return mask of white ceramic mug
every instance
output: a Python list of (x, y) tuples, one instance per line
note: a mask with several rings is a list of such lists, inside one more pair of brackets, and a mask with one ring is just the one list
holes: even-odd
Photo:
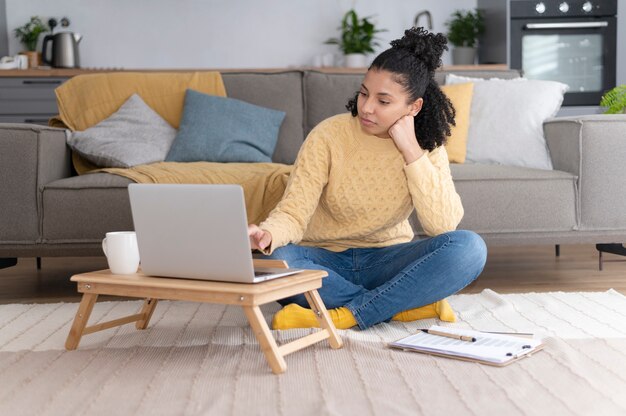
[(19, 69), (28, 69), (28, 56), (24, 55), (16, 55), (17, 67)]
[(139, 264), (139, 255), (137, 241), (135, 232), (124, 231), (122, 232), (112, 232), (106, 233), (106, 237), (102, 242), (102, 248), (106, 257), (110, 269), (113, 274), (132, 274), (137, 272)]

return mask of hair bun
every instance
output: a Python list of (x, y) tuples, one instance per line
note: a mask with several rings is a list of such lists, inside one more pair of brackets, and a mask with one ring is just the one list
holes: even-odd
[(428, 70), (432, 72), (442, 64), (441, 58), (444, 50), (448, 50), (447, 43), (447, 39), (442, 33), (431, 33), (421, 27), (414, 27), (405, 31), (404, 36), (400, 39), (394, 40), (390, 43), (393, 49), (402, 49), (406, 50), (426, 66)]

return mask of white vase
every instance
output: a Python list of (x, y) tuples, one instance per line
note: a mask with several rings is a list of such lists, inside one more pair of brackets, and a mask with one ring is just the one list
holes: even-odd
[(345, 58), (344, 62), (344, 66), (346, 67), (353, 68), (361, 68), (366, 67), (366, 55), (362, 54), (347, 54), (343, 57)]

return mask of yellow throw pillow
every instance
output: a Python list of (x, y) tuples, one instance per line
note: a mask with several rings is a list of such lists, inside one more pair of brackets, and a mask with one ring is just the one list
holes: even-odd
[[(112, 115), (131, 96), (136, 93), (156, 112), (175, 128), (179, 127), (184, 102), (185, 90), (191, 89), (212, 95), (227, 96), (220, 72), (213, 71), (199, 72), (163, 73), (159, 72), (117, 72), (79, 75), (69, 80), (55, 90), (59, 111), (59, 118), (71, 131), (82, 131), (97, 124)], [(73, 158), (74, 165), (79, 175), (95, 168), (74, 153)]]
[(455, 118), (456, 126), (451, 126), (451, 134), (448, 138), (445, 148), (448, 154), (449, 163), (464, 163), (466, 157), (470, 112), (473, 90), (473, 83), (444, 85), (440, 88), (451, 101), (456, 111), (456, 116)]

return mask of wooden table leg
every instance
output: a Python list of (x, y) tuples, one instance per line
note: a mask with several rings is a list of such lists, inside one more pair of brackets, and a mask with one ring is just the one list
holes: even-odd
[(337, 331), (317, 290), (312, 290), (304, 293), (304, 294), (312, 310), (315, 312), (321, 327), (329, 332), (329, 343), (332, 349), (342, 348), (343, 343), (337, 332)]
[(283, 373), (286, 369), (286, 363), (283, 356), (279, 352), (278, 347), (259, 307), (257, 306), (242, 306), (255, 335), (266, 358), (271, 368), (273, 373), (278, 374)]
[(98, 297), (98, 294), (84, 293), (77, 312), (74, 319), (73, 324), (66, 340), (65, 347), (68, 350), (72, 350), (76, 349), (80, 341), (94, 305)]
[(144, 317), (140, 320), (135, 323), (136, 329), (141, 329), (141, 330), (145, 329), (148, 325), (154, 311), (156, 307), (158, 300), (156, 299), (147, 298), (144, 302), (143, 306), (140, 312)]

